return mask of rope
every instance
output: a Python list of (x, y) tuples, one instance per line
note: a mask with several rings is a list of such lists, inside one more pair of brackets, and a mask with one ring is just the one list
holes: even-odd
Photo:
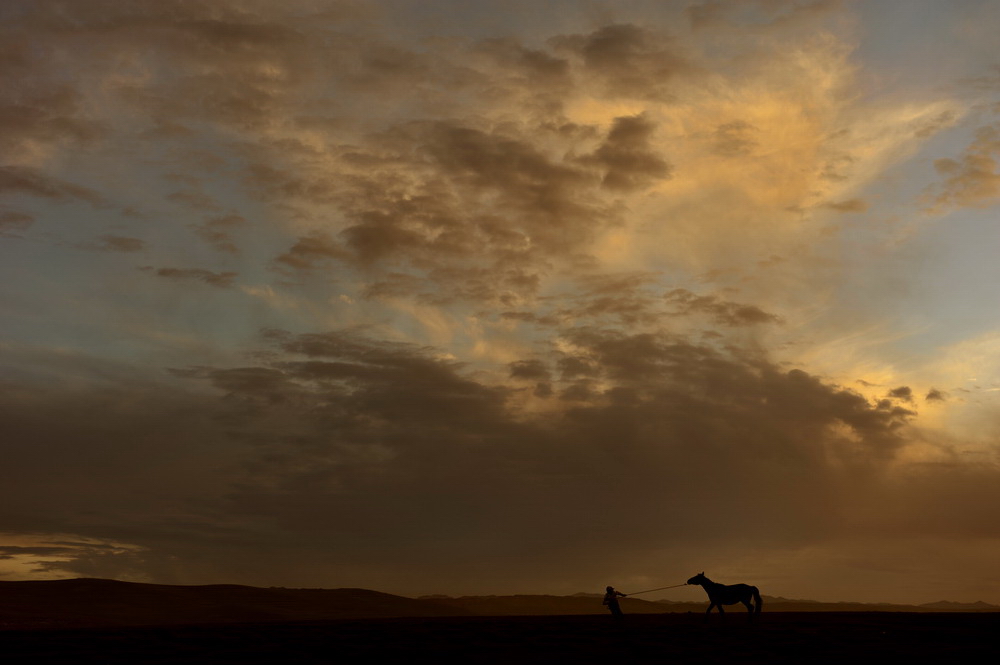
[(640, 594), (648, 593), (654, 591), (675, 588), (688, 585), (685, 583), (680, 584), (652, 589), (626, 594), (628, 596), (632, 596)]

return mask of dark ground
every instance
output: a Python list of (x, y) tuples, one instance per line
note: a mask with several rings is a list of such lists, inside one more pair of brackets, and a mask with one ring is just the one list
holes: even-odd
[(8, 663), (231, 663), (353, 663), (357, 662), (514, 663), (742, 663), (831, 663), (857, 665), (870, 662), (915, 663), (963, 663), (997, 657), (1000, 613), (904, 613), (888, 612), (764, 613), (754, 625), (748, 625), (746, 614), (733, 610), (722, 619), (714, 614), (707, 623), (701, 614), (631, 615), (617, 625), (610, 616), (458, 617), (352, 620), (335, 621), (55, 630), (0, 630), (0, 657)]

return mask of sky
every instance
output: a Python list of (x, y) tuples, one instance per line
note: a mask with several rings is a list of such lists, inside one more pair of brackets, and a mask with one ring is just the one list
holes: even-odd
[[(566, 1), (326, 0), (7, 0), (0, 16), (0, 580), (100, 577), (157, 583), (366, 588), (409, 596), (634, 591), (681, 583), (699, 571), (722, 583), (751, 582), (769, 596), (871, 602), (1000, 601), (1000, 260), (1000, 46), (1000, 3), (995, 1), (669, 0)], [(676, 601), (703, 598), (700, 588), (662, 592)]]

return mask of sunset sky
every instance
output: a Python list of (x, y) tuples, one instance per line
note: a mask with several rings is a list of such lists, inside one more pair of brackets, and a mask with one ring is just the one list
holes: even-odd
[[(365, 588), (406, 595), (600, 592), (609, 583), (626, 592), (680, 583), (699, 571), (720, 582), (754, 582), (764, 594), (813, 599), (920, 603), (1000, 599), (1000, 1), (620, 0), (346, 0), (5, 0), (0, 15), (0, 580), (97, 576), (160, 583)], [(654, 595), (682, 600), (705, 597), (693, 587)]]

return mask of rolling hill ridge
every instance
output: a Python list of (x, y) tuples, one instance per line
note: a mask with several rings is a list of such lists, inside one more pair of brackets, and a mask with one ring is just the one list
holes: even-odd
[[(65, 580), (0, 582), (0, 629), (284, 622), (419, 617), (500, 616), (540, 616), (605, 614), (599, 595), (577, 594), (570, 596), (538, 595), (478, 596), (449, 597), (440, 595), (411, 598), (358, 588), (318, 589), (265, 588), (236, 585), (179, 586), (126, 582), (102, 579), (81, 578)], [(917, 606), (907, 605), (851, 603), (826, 603), (764, 596), (764, 612), (1000, 612), (1000, 606), (983, 603), (959, 603), (944, 601)], [(627, 614), (700, 613), (706, 610), (708, 602), (674, 602), (623, 598), (622, 607)], [(741, 606), (729, 611), (742, 612)]]

